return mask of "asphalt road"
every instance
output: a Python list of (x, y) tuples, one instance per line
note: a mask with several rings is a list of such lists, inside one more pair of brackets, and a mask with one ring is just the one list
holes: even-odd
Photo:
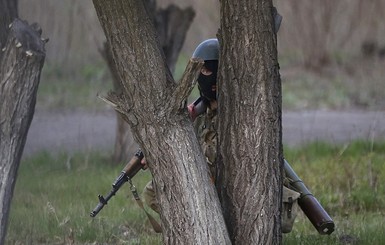
[[(23, 155), (25, 157), (43, 150), (51, 151), (56, 153), (61, 152), (69, 152), (103, 150), (112, 150), (114, 144), (116, 119), (115, 114), (112, 110), (101, 112), (74, 111), (68, 112), (49, 112), (37, 110), (30, 127)], [(283, 143), (290, 146), (299, 146), (313, 141), (320, 140), (336, 144), (347, 143), (357, 139), (376, 140), (385, 140), (385, 111), (302, 111), (300, 112), (284, 112), (282, 117), (283, 133)]]

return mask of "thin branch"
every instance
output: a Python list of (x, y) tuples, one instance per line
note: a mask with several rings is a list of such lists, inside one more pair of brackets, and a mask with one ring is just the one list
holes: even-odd
[[(185, 109), (185, 102), (190, 94), (196, 83), (196, 78), (197, 78), (202, 67), (204, 63), (205, 62), (201, 59), (197, 58), (193, 58), (189, 60), (189, 61), (183, 74), (181, 79), (173, 93), (171, 106), (176, 110)], [(176, 107), (175, 109), (174, 107), (175, 105)]]
[(109, 92), (106, 96), (102, 96), (98, 94), (97, 93), (97, 97), (109, 105), (115, 110), (120, 113), (126, 113), (125, 108), (123, 108), (124, 103), (122, 99), (115, 93), (113, 92)]

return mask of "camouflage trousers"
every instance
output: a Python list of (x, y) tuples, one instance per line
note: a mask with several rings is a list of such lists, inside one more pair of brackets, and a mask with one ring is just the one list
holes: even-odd
[[(281, 220), (281, 227), (283, 233), (287, 233), (291, 232), (292, 228), (293, 228), (294, 222), (299, 210), (298, 201), (299, 196), (300, 198), (300, 193), (297, 192), (290, 189), (283, 185), (282, 205)], [(153, 181), (148, 182), (143, 191), (142, 195), (147, 205), (156, 212), (158, 213), (160, 212), (159, 205), (156, 199), (156, 196), (153, 184)]]
[(152, 179), (151, 181), (147, 183), (147, 184), (144, 188), (142, 195), (147, 205), (148, 206), (156, 212), (159, 213), (160, 211), (158, 203), (156, 199), (156, 196), (153, 184), (153, 183)]

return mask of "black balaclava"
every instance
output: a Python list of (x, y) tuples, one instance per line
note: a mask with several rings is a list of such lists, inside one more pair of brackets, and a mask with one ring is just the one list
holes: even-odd
[(201, 73), (198, 78), (198, 86), (200, 93), (201, 96), (206, 104), (209, 104), (210, 101), (215, 100), (216, 100), (216, 91), (213, 91), (213, 86), (216, 85), (217, 76), (218, 64), (218, 60), (206, 60), (204, 64), (205, 67), (213, 73), (210, 75), (204, 75)]

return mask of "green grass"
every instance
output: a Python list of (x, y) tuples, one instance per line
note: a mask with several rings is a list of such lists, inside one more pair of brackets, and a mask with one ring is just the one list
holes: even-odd
[[(101, 153), (77, 154), (70, 156), (63, 153), (55, 156), (43, 152), (22, 161), (20, 167), (11, 208), (6, 244), (68, 244), (72, 243), (81, 244), (161, 244), (161, 236), (153, 232), (144, 213), (135, 202), (127, 183), (95, 218), (90, 218), (89, 213), (98, 204), (97, 194), (106, 195), (110, 190), (112, 183), (119, 174), (123, 166), (112, 166), (107, 155)], [(286, 159), (334, 220), (336, 225), (336, 231), (329, 236), (322, 236), (318, 234), (308, 219), (300, 212), (292, 232), (284, 235), (284, 244), (340, 244), (341, 239), (356, 241), (360, 244), (385, 244), (385, 237), (382, 230), (384, 225), (385, 188), (383, 184), (385, 177), (385, 142), (368, 142), (358, 141), (347, 145), (337, 146), (318, 142), (299, 148), (284, 148)], [(151, 177), (149, 171), (140, 171), (133, 180), (140, 194)]]
[(292, 232), (284, 235), (284, 244), (293, 245), (321, 245), (328, 244), (326, 245), (354, 244), (367, 245), (380, 244), (384, 244), (385, 236), (383, 232), (383, 228), (385, 224), (382, 212), (371, 212), (367, 212), (350, 214), (350, 215), (333, 214), (333, 220), (335, 221), (336, 229), (331, 235), (319, 235), (315, 230), (309, 220), (302, 214), (297, 218)]
[(341, 240), (353, 241), (357, 244), (385, 244), (385, 237), (382, 230), (385, 223), (384, 217), (385, 193), (383, 182), (385, 178), (385, 143), (357, 141), (353, 143), (341, 146), (335, 146), (323, 143), (314, 143), (299, 149), (285, 149), (285, 154), (287, 159), (297, 173), (334, 220), (336, 225), (336, 231), (329, 236), (320, 236), (313, 227), (309, 220), (301, 212), (297, 219), (292, 232), (284, 236), (284, 244), (354, 244), (352, 243), (342, 243)]
[[(12, 204), (8, 230), (7, 244), (51, 244), (56, 243), (67, 244), (73, 241), (80, 244), (98, 241), (98, 244), (150, 244), (154, 241), (159, 240), (159, 235), (154, 234), (146, 222), (145, 214), (139, 208), (133, 199), (128, 184), (124, 185), (99, 214), (94, 219), (88, 215), (98, 202), (97, 194), (106, 195), (111, 189), (111, 185), (124, 166), (111, 166), (107, 157), (97, 153), (89, 155), (78, 154), (70, 158), (64, 154), (55, 157), (43, 152), (29, 159), (24, 160), (21, 165)], [(141, 171), (133, 181), (140, 193), (150, 178), (149, 171)]]

